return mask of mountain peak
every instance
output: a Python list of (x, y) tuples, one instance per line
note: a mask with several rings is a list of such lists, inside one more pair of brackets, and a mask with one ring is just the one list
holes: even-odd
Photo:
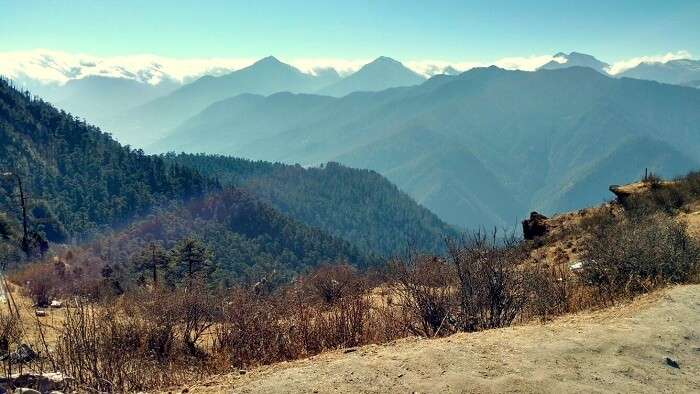
[(271, 55), (266, 57), (265, 57), (255, 62), (254, 65), (270, 64), (273, 65), (285, 64), (275, 57)]
[(594, 56), (578, 52), (573, 51), (568, 54), (560, 52), (554, 55), (554, 59), (540, 67), (537, 69), (558, 69), (578, 66), (591, 68), (603, 74), (607, 74), (610, 67), (610, 65), (597, 59)]
[(361, 91), (378, 91), (396, 87), (416, 85), (425, 81), (425, 78), (405, 66), (400, 62), (394, 59), (384, 56), (380, 56), (371, 62), (366, 64), (354, 73), (336, 83), (331, 85), (320, 91), (323, 94), (339, 97), (344, 96), (352, 92)]
[(400, 62), (392, 58), (385, 56), (380, 56), (368, 64), (383, 64), (381, 63), (390, 64), (397, 64), (402, 65)]

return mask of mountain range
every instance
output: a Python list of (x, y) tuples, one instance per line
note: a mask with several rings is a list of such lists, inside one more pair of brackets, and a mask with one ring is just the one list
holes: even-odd
[(637, 179), (647, 168), (665, 175), (674, 175), (696, 167), (699, 160), (700, 90), (627, 78), (613, 78), (587, 67), (573, 67), (533, 72), (511, 71), (491, 67), (475, 69), (456, 76), (439, 75), (417, 86), (388, 89), (378, 92), (356, 92), (340, 98), (302, 94), (281, 93), (269, 96), (243, 95), (216, 103), (182, 124), (152, 148), (162, 151), (208, 152), (307, 165), (336, 161), (347, 165), (372, 169), (384, 175), (419, 202), (451, 224), (472, 227), (488, 225), (511, 226), (532, 208), (548, 213), (599, 202), (606, 197), (607, 174), (615, 173), (618, 182)]
[[(377, 91), (389, 88), (415, 85), (423, 82), (426, 75), (434, 76), (440, 74), (455, 75), (460, 73), (450, 65), (421, 65), (421, 75), (391, 58), (382, 56), (342, 78), (334, 68), (316, 68), (310, 73), (304, 72), (273, 57), (263, 59), (247, 67), (231, 71), (236, 66), (225, 61), (203, 62), (143, 57), (143, 59), (99, 59), (87, 58), (71, 59), (60, 53), (37, 53), (24, 60), (5, 60), (16, 83), (49, 101), (53, 104), (109, 131), (120, 141), (141, 147), (148, 145), (166, 134), (181, 123), (216, 101), (244, 93), (267, 95), (284, 91), (327, 95), (338, 97), (357, 91)], [(642, 63), (617, 75), (696, 87), (698, 78), (698, 61), (683, 59), (660, 63)], [(553, 69), (577, 66), (589, 67), (607, 75), (611, 66), (589, 55), (576, 52), (567, 54), (559, 52), (538, 69)], [(40, 78), (67, 81), (63, 84), (41, 82)]]
[[(7, 81), (0, 79), (0, 170), (18, 174), (23, 183), (31, 234), (51, 243), (94, 244), (90, 248), (109, 251), (127, 269), (131, 254), (140, 252), (146, 242), (158, 242), (169, 247), (188, 236), (203, 239), (214, 254), (217, 268), (216, 280), (235, 280), (254, 277), (264, 270), (277, 270), (291, 275), (325, 262), (344, 260), (355, 265), (366, 265), (377, 261), (377, 257), (403, 253), (410, 247), (417, 251), (440, 251), (444, 246), (444, 236), (457, 236), (456, 231), (416, 203), (377, 173), (330, 164), (318, 169), (305, 170), (300, 167), (209, 156), (153, 156), (122, 146), (97, 128), (11, 86)], [(21, 235), (21, 215), (15, 195), (15, 178), (0, 177), (0, 251), (13, 250), (7, 242)]]

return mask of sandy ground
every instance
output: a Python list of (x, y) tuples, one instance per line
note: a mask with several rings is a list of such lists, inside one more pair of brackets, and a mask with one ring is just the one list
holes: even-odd
[[(557, 392), (667, 392), (671, 393), (700, 392), (700, 284), (675, 287), (644, 296), (629, 304), (598, 311), (563, 317), (546, 324), (532, 324), (470, 334), (459, 334), (439, 339), (405, 339), (386, 345), (362, 347), (348, 353), (341, 351), (323, 354), (309, 359), (273, 365), (250, 371), (244, 375), (233, 374), (215, 378), (186, 389), (195, 393), (227, 392), (240, 393), (354, 393), (363, 392), (425, 393), (442, 392)], [(664, 357), (670, 357), (679, 363), (679, 369), (668, 366)]]

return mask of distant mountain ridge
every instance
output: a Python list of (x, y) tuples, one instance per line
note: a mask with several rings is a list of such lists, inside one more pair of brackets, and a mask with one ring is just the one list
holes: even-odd
[(553, 60), (539, 67), (538, 69), (551, 70), (572, 67), (588, 67), (607, 75), (610, 65), (597, 59), (593, 56), (586, 54), (574, 52), (567, 54), (560, 52), (554, 55), (555, 60)]
[(291, 92), (309, 92), (314, 91), (335, 80), (339, 76), (325, 73), (320, 76), (307, 74), (270, 56), (258, 61), (252, 65), (219, 77), (206, 76), (176, 90), (170, 94), (135, 108), (111, 120), (108, 125), (123, 141), (141, 145), (154, 141), (186, 119), (196, 114), (214, 102), (245, 93), (265, 95), (286, 91)]
[(700, 60), (682, 59), (668, 61), (664, 63), (660, 62), (644, 62), (619, 74), (618, 76), (631, 78), (652, 80), (664, 83), (677, 84), (684, 85), (691, 84), (695, 81), (700, 80)]
[[(636, 151), (623, 148), (629, 141), (643, 139), (652, 147), (637, 163), (647, 162), (650, 169), (668, 176), (688, 171), (700, 160), (700, 90), (640, 80), (612, 78), (586, 67), (571, 67), (533, 72), (511, 71), (490, 67), (474, 69), (456, 76), (439, 75), (417, 86), (351, 94), (341, 98), (298, 95), (236, 98), (212, 105), (158, 144), (159, 151), (180, 150), (229, 154), (237, 156), (310, 165), (330, 161), (377, 170), (448, 223), (471, 227), (486, 225), (511, 226), (532, 208), (552, 214), (561, 204), (562, 196), (581, 182), (586, 173), (605, 173), (613, 168), (593, 169), (597, 166), (613, 165)], [(602, 177), (586, 182), (586, 189), (567, 199), (575, 206), (586, 206), (607, 197)], [(618, 182), (636, 179), (645, 170), (628, 168), (619, 175)], [(679, 151), (686, 159), (674, 160), (667, 149)]]
[(426, 78), (409, 69), (399, 62), (388, 57), (382, 56), (364, 66), (354, 73), (318, 91), (319, 94), (337, 97), (341, 97), (353, 92), (372, 91), (378, 91), (390, 88), (397, 87), (416, 85), (424, 82)]
[(407, 68), (397, 61), (386, 57), (381, 57), (345, 78), (341, 78), (335, 70), (330, 69), (320, 70), (314, 75), (301, 72), (300, 70), (269, 55), (248, 67), (217, 77), (205, 76), (194, 82), (184, 86), (168, 95), (139, 106), (105, 123), (121, 140), (143, 146), (153, 142), (164, 136), (167, 132), (213, 103), (242, 94), (255, 94), (265, 96), (281, 92), (300, 93), (314, 93), (334, 95), (342, 95), (359, 90), (376, 91), (398, 86), (414, 85), (423, 82), (425, 78)]

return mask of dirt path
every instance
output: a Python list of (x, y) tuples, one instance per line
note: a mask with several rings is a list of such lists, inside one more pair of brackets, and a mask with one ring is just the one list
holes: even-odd
[[(700, 392), (700, 285), (677, 287), (643, 297), (628, 305), (591, 313), (568, 316), (544, 325), (534, 324), (431, 340), (409, 339), (386, 345), (362, 347), (350, 353), (332, 352), (305, 360), (279, 364), (252, 371), (244, 375), (228, 375), (188, 388), (190, 392), (283, 393), (338, 393), (381, 392), (405, 393), (420, 392), (587, 392)], [(664, 357), (671, 357), (680, 364), (680, 369), (672, 368), (665, 363)]]

